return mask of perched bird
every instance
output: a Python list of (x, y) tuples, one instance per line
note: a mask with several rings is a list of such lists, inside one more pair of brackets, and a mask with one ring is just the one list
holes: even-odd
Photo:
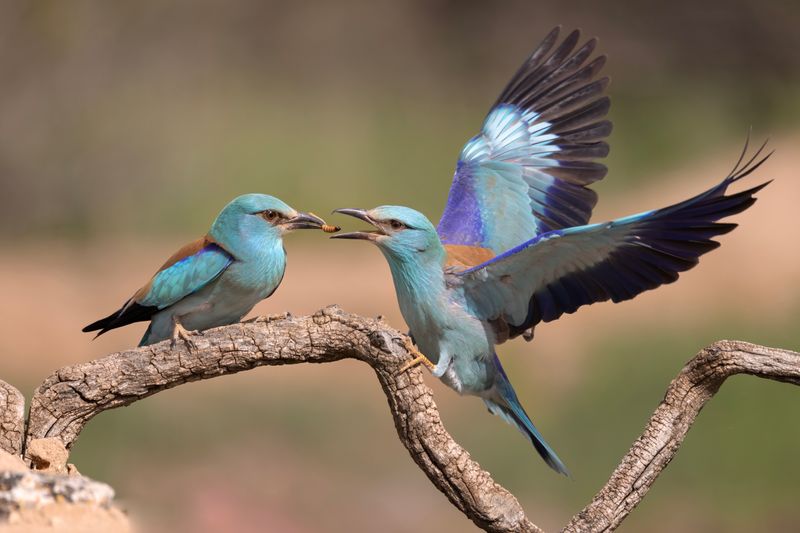
[(377, 245), (389, 263), (402, 313), (418, 350), (413, 364), (421, 361), (456, 392), (481, 397), (490, 411), (520, 429), (550, 467), (566, 475), (564, 464), (542, 437), (525, 412), (495, 352), (495, 346), (520, 335), (531, 341), (534, 326), (601, 300), (623, 301), (678, 278), (678, 273), (696, 266), (701, 255), (720, 245), (712, 238), (731, 231), (736, 224), (718, 222), (751, 206), (764, 183), (739, 193), (727, 193), (729, 186), (753, 172), (768, 156), (756, 161), (764, 147), (742, 166), (743, 154), (732, 173), (714, 187), (679, 204), (603, 223), (587, 225), (598, 196), (589, 186), (606, 175), (606, 167), (593, 160), (609, 153), (604, 138), (611, 132), (611, 123), (604, 118), (610, 104), (604, 93), (608, 78), (595, 79), (605, 61), (604, 55), (588, 61), (597, 41), (593, 39), (576, 49), (580, 33), (574, 30), (557, 47), (559, 28), (550, 33), (516, 73), (486, 117), (481, 132), (466, 143), (460, 155), (443, 215), (437, 228), (421, 213), (403, 206), (335, 210), (370, 223), (375, 231), (338, 234), (331, 238), (367, 240)]
[(270, 296), (280, 284), (286, 267), (286, 255), (282, 240), (284, 234), (295, 229), (321, 229), (325, 222), (314, 214), (298, 212), (277, 198), (262, 194), (246, 194), (236, 198), (223, 208), (206, 236), (184, 246), (167, 260), (149, 282), (137, 291), (118, 311), (83, 328), (84, 332), (99, 331), (98, 336), (110, 330), (136, 322), (149, 320), (150, 324), (139, 345), (148, 345), (170, 338), (174, 341), (179, 337), (192, 346), (186, 330), (201, 330), (238, 322), (260, 301)]

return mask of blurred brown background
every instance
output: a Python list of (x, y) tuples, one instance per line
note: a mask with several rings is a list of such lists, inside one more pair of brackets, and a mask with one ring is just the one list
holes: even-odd
[[(800, 3), (788, 1), (636, 2), (363, 2), (150, 2), (4, 2), (0, 8), (0, 287), (5, 301), (0, 330), (1, 376), (29, 394), (55, 368), (129, 347), (139, 340), (144, 324), (113, 332), (93, 342), (79, 328), (120, 305), (177, 246), (204, 233), (222, 205), (241, 192), (269, 192), (302, 209), (325, 213), (336, 207), (395, 203), (416, 206), (435, 220), (441, 212), (457, 155), (513, 71), (552, 26), (582, 27), (608, 55), (615, 130), (596, 220), (642, 211), (693, 195), (724, 177), (737, 158), (749, 125), (757, 142), (770, 135), (777, 152), (749, 183), (775, 178), (752, 209), (736, 218), (742, 227), (721, 239), (724, 245), (678, 282), (621, 305), (600, 304), (538, 329), (535, 343), (514, 342), (500, 349), (507, 369), (533, 419), (571, 469), (574, 480), (551, 473), (524, 439), (472, 398), (460, 398), (431, 378), (447, 427), (495, 477), (517, 495), (536, 523), (554, 530), (591, 498), (635, 438), (676, 372), (700, 347), (723, 337), (798, 349), (800, 304), (797, 222), (800, 121)], [(71, 456), (82, 472), (114, 485), (121, 501), (149, 531), (462, 531), (474, 529), (421, 474), (397, 441), (382, 393), (366, 366), (344, 361), (336, 365), (271, 368), (180, 387), (92, 421)], [(790, 386), (734, 377), (701, 415), (682, 451), (622, 531), (719, 531), (786, 530), (796, 527), (800, 397)], [(387, 266), (373, 248), (307, 234), (288, 238), (289, 266), (284, 283), (255, 313), (307, 313), (333, 302), (364, 315), (384, 314), (392, 325), (402, 329)]]

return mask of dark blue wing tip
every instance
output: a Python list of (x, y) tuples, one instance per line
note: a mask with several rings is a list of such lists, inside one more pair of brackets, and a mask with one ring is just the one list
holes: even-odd
[(730, 183), (737, 181), (749, 175), (756, 170), (768, 160), (774, 153), (774, 149), (759, 158), (769, 142), (769, 138), (767, 138), (746, 163), (742, 164), (748, 150), (750, 139), (750, 132), (748, 132), (744, 147), (732, 171), (730, 172), (726, 181)]

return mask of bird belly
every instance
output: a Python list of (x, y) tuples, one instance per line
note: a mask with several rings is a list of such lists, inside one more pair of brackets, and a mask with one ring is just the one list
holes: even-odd
[(411, 329), (418, 346), (423, 353), (436, 363), (435, 375), (451, 388), (460, 394), (479, 395), (494, 383), (494, 366), (490, 364), (493, 353), (493, 345), (481, 321), (463, 311), (459, 306), (453, 306), (445, 324), (433, 331), (423, 327), (423, 335), (418, 335), (416, 329)]
[(225, 279), (220, 282), (206, 297), (200, 296), (194, 307), (189, 309), (183, 321), (184, 325), (188, 329), (196, 329), (201, 330), (239, 322), (259, 302), (271, 293), (275, 289), (263, 286), (257, 288), (243, 287), (235, 283), (227, 283)]
[(398, 284), (398, 300), (402, 314), (420, 351), (435, 365), (433, 373), (447, 385), (461, 394), (478, 395), (494, 383), (494, 368), (485, 361), (491, 361), (494, 353), (494, 338), (490, 329), (486, 327), (482, 321), (469, 312), (459, 294), (451, 291), (441, 293), (431, 292), (416, 292), (405, 290), (407, 284)]
[(491, 363), (492, 347), (487, 341), (482, 326), (479, 330), (472, 329), (449, 333), (445, 338), (443, 344), (445, 351), (450, 354), (449, 363), (441, 378), (443, 382), (461, 394), (480, 396), (484, 391), (492, 386), (494, 382), (494, 369)]
[[(183, 299), (161, 313), (169, 315), (161, 321), (168, 321), (170, 326), (169, 333), (166, 338), (171, 334), (172, 317), (177, 317), (185, 328), (189, 330), (203, 330), (239, 322), (256, 304), (273, 292), (277, 284), (271, 285), (265, 282), (257, 283), (241, 283), (236, 275), (236, 270), (231, 268), (216, 280), (197, 292)], [(166, 329), (166, 324), (162, 327), (158, 327), (159, 331)]]

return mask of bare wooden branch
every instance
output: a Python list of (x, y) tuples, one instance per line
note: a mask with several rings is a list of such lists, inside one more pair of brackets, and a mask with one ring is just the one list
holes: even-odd
[(403, 344), (406, 337), (380, 321), (347, 314), (335, 306), (324, 309), (309, 317), (280, 316), (209, 330), (193, 338), (196, 347), (190, 351), (181, 341), (173, 351), (168, 341), (152, 346), (116, 353), (97, 360), (64, 368), (51, 375), (36, 391), (32, 400), (26, 439), (57, 437), (69, 449), (87, 422), (101, 411), (127, 405), (165, 389), (188, 382), (244, 371), (258, 366), (303, 363), (326, 363), (351, 357), (366, 362), (373, 368), (386, 395), (399, 437), (417, 464), (450, 501), (479, 527), (496, 532), (534, 532), (541, 531), (528, 520), (516, 498), (492, 479), (449, 434), (443, 426), (430, 389), (425, 383), (419, 366), (397, 375), (400, 366), (411, 358)]
[(702, 350), (688, 362), (666, 391), (665, 397), (651, 417), (642, 435), (637, 439), (603, 488), (598, 492), (589, 505), (576, 514), (562, 532), (606, 532), (615, 530), (645, 496), (658, 476), (674, 457), (701, 409), (716, 393), (727, 378), (737, 374), (747, 374), (767, 379), (800, 385), (800, 353), (756, 345), (744, 342), (722, 340)]
[(17, 456), (22, 455), (23, 438), (25, 422), (24, 416), (25, 400), (23, 395), (14, 387), (4, 381), (0, 381), (0, 432), (0, 449)]
[[(258, 366), (303, 363), (325, 363), (353, 357), (372, 366), (386, 395), (398, 435), (417, 464), (454, 505), (482, 529), (497, 532), (533, 532), (542, 531), (529, 520), (515, 497), (491, 478), (447, 432), (443, 426), (430, 389), (425, 384), (419, 367), (397, 375), (398, 369), (411, 357), (403, 345), (406, 337), (379, 321), (347, 314), (333, 306), (308, 317), (273, 317), (207, 331), (195, 338), (195, 347), (191, 350), (181, 344), (172, 350), (168, 342), (114, 354), (94, 361), (63, 368), (48, 378), (37, 390), (32, 401), (26, 440), (48, 437), (58, 438), (69, 449), (91, 417), (105, 410), (123, 406), (178, 384), (247, 370)], [(713, 396), (727, 377), (741, 373), (800, 385), (800, 354), (736, 341), (720, 341), (699, 352), (672, 382), (641, 436), (591, 503), (574, 517), (562, 531), (613, 531), (645, 496), (659, 474), (673, 458), (700, 410)]]

